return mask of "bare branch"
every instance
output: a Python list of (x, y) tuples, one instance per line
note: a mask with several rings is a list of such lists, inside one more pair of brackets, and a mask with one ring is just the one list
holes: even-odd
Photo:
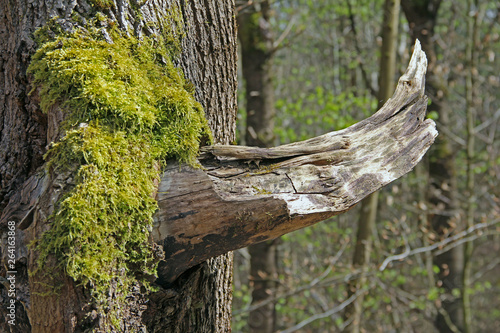
[(275, 52), (281, 48), (282, 48), (282, 45), (281, 44), (290, 33), (297, 20), (295, 16), (293, 16), (282, 33), (281, 34), (276, 40), (273, 44), (272, 48), (272, 52)]
[(448, 251), (449, 247), (444, 246), (450, 245), (453, 247), (457, 246), (467, 241), (470, 241), (482, 236), (478, 235), (467, 238), (463, 238), (466, 236), (471, 234), (476, 231), (480, 230), (485, 229), (500, 222), (500, 220), (496, 220), (488, 223), (480, 223), (473, 226), (467, 229), (432, 245), (411, 250), (407, 243), (404, 252), (400, 254), (390, 256), (385, 259), (380, 266), (379, 269), (381, 271), (385, 270), (390, 263), (394, 261), (402, 260), (410, 256), (421, 253), (428, 252), (432, 251), (439, 248), (442, 248), (442, 250), (436, 252), (439, 254)]
[[(345, 242), (340, 249), (336, 254), (330, 261), (329, 266), (321, 274), (321, 275), (315, 278), (308, 284), (282, 294), (272, 298), (269, 298), (263, 301), (256, 304), (249, 305), (241, 309), (233, 311), (233, 315), (238, 315), (246, 312), (250, 312), (265, 306), (270, 303), (275, 302), (280, 299), (285, 299), (294, 295), (296, 295), (306, 290), (310, 290), (316, 286), (328, 276), (331, 272), (332, 268), (335, 264), (340, 258), (348, 244), (348, 242)], [(346, 279), (349, 277), (343, 277)]]
[[(348, 9), (351, 28), (354, 36), (354, 45), (358, 55), (362, 55), (361, 49), (358, 42), (358, 35), (355, 22), (354, 15), (350, 1), (346, 0), (345, 2)], [(363, 80), (365, 83), (365, 85), (368, 89), (373, 97), (378, 98), (378, 92), (371, 84), (366, 70), (364, 66), (364, 62), (358, 57), (358, 61), (362, 75)]]
[(285, 330), (279, 332), (282, 333), (290, 333), (295, 332), (308, 325), (314, 321), (328, 317), (340, 312), (357, 299), (362, 293), (366, 292), (367, 289), (361, 288), (349, 298), (337, 306), (325, 312), (318, 314), (314, 315), (294, 326)]

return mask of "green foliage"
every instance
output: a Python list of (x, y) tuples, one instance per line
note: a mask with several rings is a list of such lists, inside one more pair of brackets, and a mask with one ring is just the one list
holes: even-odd
[[(242, 284), (239, 289), (235, 289), (233, 293), (233, 297), (241, 300), (245, 304), (251, 304), (251, 294), (249, 286), (246, 284)], [(239, 314), (233, 315), (233, 322), (232, 329), (236, 332), (241, 332), (244, 328), (246, 326), (248, 317), (248, 313)]]
[[(46, 156), (50, 172), (73, 171), (75, 185), (57, 204), (51, 227), (35, 245), (40, 254), (38, 268), (43, 267), (49, 255), (55, 254), (68, 275), (84, 285), (90, 285), (99, 309), (105, 311), (111, 281), (118, 281), (123, 298), (138, 274), (155, 274), (155, 262), (148, 239), (157, 205), (152, 196), (165, 159), (172, 158), (195, 165), (200, 141), (204, 138), (211, 142), (211, 134), (201, 106), (192, 95), (192, 84), (185, 80), (181, 71), (174, 67), (172, 60), (177, 42), (166, 38), (169, 34), (138, 40), (111, 28), (112, 44), (104, 38), (103, 30), (91, 26), (66, 35), (57, 31), (55, 39), (50, 37), (50, 25), (38, 33), (40, 46), (33, 58), (28, 71), (34, 78), (32, 92), (39, 93), (42, 111), (47, 112), (58, 106), (67, 112), (67, 119), (64, 125), (65, 135), (60, 141), (52, 145)], [(110, 321), (116, 320), (111, 312)]]
[(438, 120), (439, 118), (439, 114), (435, 111), (430, 111), (429, 113), (428, 111), (427, 117), (430, 119), (434, 120)]
[(344, 92), (337, 95), (330, 91), (325, 90), (320, 85), (311, 90), (305, 92), (291, 100), (279, 99), (276, 104), (278, 115), (276, 130), (275, 130), (281, 142), (292, 142), (305, 139), (331, 131), (343, 129), (357, 122), (357, 120), (352, 114), (357, 110), (367, 116), (371, 110), (375, 109), (376, 101), (368, 95), (357, 97), (351, 92)]
[(438, 299), (441, 293), (443, 293), (444, 290), (441, 288), (433, 287), (431, 288), (430, 288), (427, 295), (427, 299), (430, 301), (434, 301)]

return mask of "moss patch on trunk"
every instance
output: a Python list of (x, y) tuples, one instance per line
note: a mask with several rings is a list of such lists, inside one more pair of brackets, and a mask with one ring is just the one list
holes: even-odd
[(28, 71), (33, 77), (33, 91), (38, 91), (43, 112), (49, 112), (54, 105), (63, 108), (68, 114), (64, 127), (65, 135), (59, 142), (53, 143), (46, 156), (51, 174), (69, 170), (76, 170), (74, 177), (76, 185), (57, 203), (56, 211), (51, 218), (51, 227), (35, 245), (40, 254), (38, 266), (42, 268), (49, 255), (55, 255), (68, 274), (78, 282), (91, 287), (98, 309), (108, 313), (105, 317), (116, 323), (116, 317), (107, 302), (111, 281), (120, 283), (124, 298), (139, 273), (155, 274), (155, 259), (152, 254), (152, 245), (148, 239), (157, 205), (152, 196), (165, 159), (172, 158), (195, 165), (201, 139), (211, 141), (211, 134), (201, 106), (193, 97), (192, 85), (172, 62), (179, 44), (177, 40), (169, 40), (170, 33), (139, 40), (115, 29), (105, 29), (97, 23), (71, 33), (65, 33), (47, 26), (38, 33), (39, 49), (33, 57)]

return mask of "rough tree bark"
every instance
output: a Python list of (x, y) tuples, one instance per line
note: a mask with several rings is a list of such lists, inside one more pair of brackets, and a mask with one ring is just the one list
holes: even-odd
[[(49, 227), (46, 218), (53, 209), (53, 205), (68, 182), (67, 175), (60, 175), (55, 179), (49, 179), (43, 172), (43, 156), (49, 143), (56, 139), (63, 114), (58, 109), (43, 115), (34, 96), (28, 96), (30, 84), (26, 69), (37, 46), (33, 39), (33, 32), (54, 18), (67, 30), (76, 25), (75, 19), (92, 15), (99, 1), (77, 1), (55, 0), (35, 1), (0, 1), (0, 200), (2, 240), (0, 273), (4, 287), (0, 287), (0, 317), (7, 319), (9, 300), (6, 278), (13, 269), (7, 266), (7, 244), (8, 220), (15, 223), (15, 272), (16, 283), (15, 308), (16, 326), (9, 325), (6, 320), (0, 320), (0, 332), (75, 332), (89, 330), (103, 331), (99, 316), (87, 306), (90, 296), (88, 291), (63, 274), (58, 279), (63, 284), (58, 297), (43, 295), (43, 285), (54, 281), (45, 281), (34, 276), (27, 276), (36, 255), (27, 245)], [(236, 107), (236, 30), (234, 4), (232, 0), (182, 1), (173, 0), (136, 2), (112, 0), (110, 9), (103, 11), (122, 29), (140, 36), (154, 34), (156, 24), (169, 14), (172, 8), (180, 9), (186, 35), (182, 40), (182, 53), (178, 64), (196, 89), (196, 98), (203, 105), (216, 142), (224, 144), (234, 141)], [(172, 284), (163, 284), (161, 274), (157, 282), (158, 291), (149, 295), (138, 287), (131, 291), (125, 302), (121, 303), (120, 331), (181, 332), (222, 332), (230, 330), (232, 258), (230, 254), (224, 254), (192, 269)]]

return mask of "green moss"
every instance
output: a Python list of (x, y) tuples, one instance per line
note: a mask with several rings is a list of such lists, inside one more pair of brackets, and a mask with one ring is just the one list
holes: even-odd
[(273, 193), (265, 189), (256, 187), (257, 186), (252, 186), (252, 187), (256, 192), (257, 190), (257, 194), (264, 195), (272, 194)]
[(159, 28), (161, 32), (163, 40), (167, 42), (167, 48), (169, 48), (172, 52), (177, 54), (181, 52), (181, 41), (185, 36), (185, 32), (183, 28), (184, 24), (182, 17), (182, 13), (178, 7), (174, 7), (170, 10), (169, 14), (164, 17), (159, 19)]
[(50, 230), (44, 233), (36, 245), (40, 254), (39, 267), (43, 267), (49, 255), (55, 254), (69, 276), (92, 289), (98, 308), (104, 312), (110, 311), (109, 319), (112, 324), (116, 319), (107, 303), (111, 281), (119, 282), (125, 295), (139, 273), (155, 274), (155, 263), (148, 238), (157, 204), (152, 196), (165, 159), (172, 158), (195, 165), (201, 138), (211, 136), (201, 105), (192, 96), (192, 85), (172, 63), (178, 41), (171, 41), (166, 38), (177, 34), (165, 34), (160, 37), (138, 40), (114, 30), (108, 32), (114, 42), (107, 42), (101, 29), (89, 27), (67, 35), (56, 29), (55, 37), (50, 37), (54, 29), (47, 28), (39, 34), (40, 47), (34, 56), (28, 70), (33, 78), (33, 90), (39, 93), (42, 111), (47, 112), (54, 106), (60, 107), (69, 114), (64, 125), (65, 135), (59, 142), (53, 144), (46, 155), (48, 167), (51, 173), (74, 170), (75, 186), (57, 203)]
[(90, 1), (92, 4), (100, 9), (104, 9), (102, 10), (113, 8), (114, 6), (114, 4), (112, 0), (90, 0)]
[[(249, 161), (252, 162), (256, 162), (254, 163), (258, 166), (258, 170), (254, 172), (249, 172), (249, 173), (244, 176), (246, 177), (250, 177), (256, 175), (261, 175), (268, 174), (274, 171), (280, 167), (279, 163), (276, 163), (268, 165), (261, 165), (259, 160), (255, 161)], [(250, 162), (249, 165), (251, 164)]]
[(70, 113), (69, 124), (84, 122), (99, 122), (99, 126), (104, 126), (117, 130), (124, 130), (128, 133), (153, 135), (154, 139), (165, 155), (174, 156), (183, 162), (194, 163), (201, 135), (210, 133), (201, 107), (186, 88), (192, 85), (184, 79), (182, 72), (173, 65), (170, 53), (163, 39), (144, 39), (141, 43), (132, 37), (121, 37), (117, 31), (112, 32), (113, 44), (106, 43), (99, 29), (91, 29), (84, 37), (81, 30), (69, 36), (59, 36), (55, 40), (44, 43), (33, 57), (29, 72), (33, 74), (35, 86), (41, 87), (40, 93), (42, 110), (46, 112), (54, 105), (60, 105)]

